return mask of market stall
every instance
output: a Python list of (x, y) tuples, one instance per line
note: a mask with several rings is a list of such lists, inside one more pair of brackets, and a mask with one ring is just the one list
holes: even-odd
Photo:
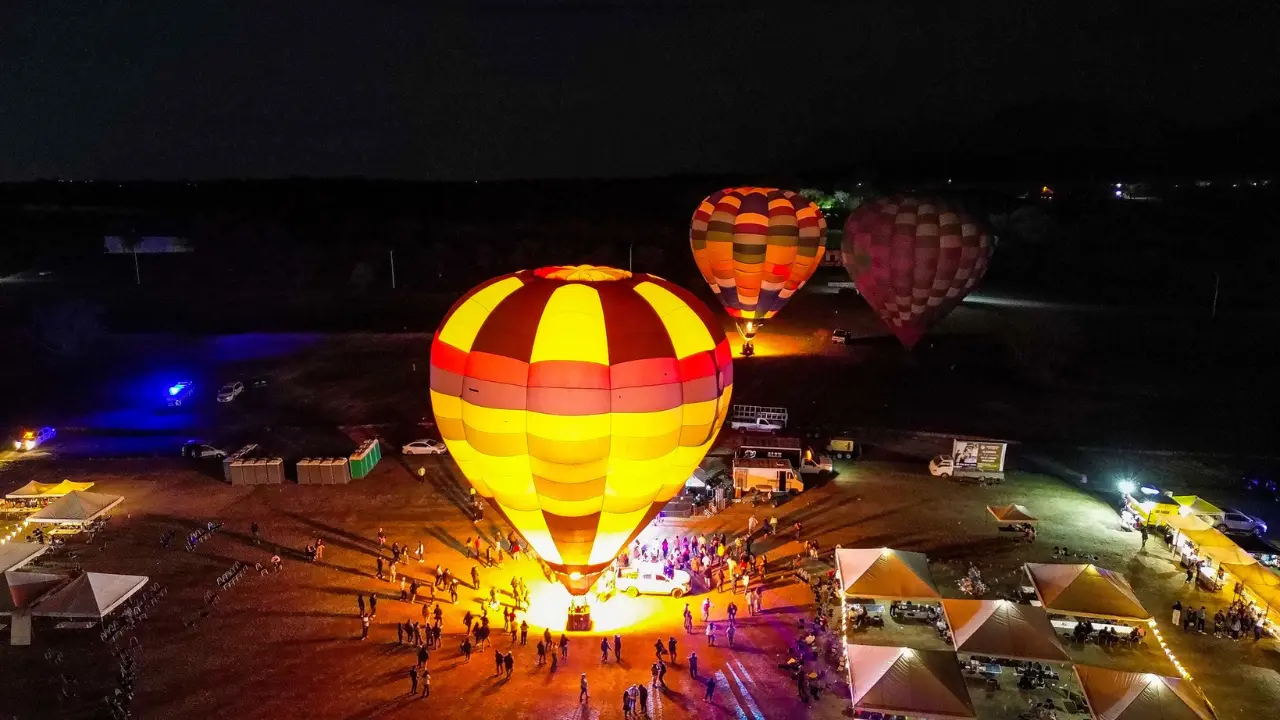
[(1082, 618), (1116, 619), (1123, 622), (1146, 623), (1151, 617), (1138, 599), (1123, 575), (1091, 564), (1056, 564), (1026, 563), (1024, 567), (1039, 599), (1046, 611), (1051, 614)]
[(849, 644), (845, 647), (853, 706), (856, 710), (939, 720), (966, 720), (977, 717), (955, 654), (945, 651)]
[(1126, 672), (1089, 666), (1077, 665), (1074, 669), (1086, 699), (1091, 716), (1096, 720), (1215, 720), (1217, 716), (1211, 705), (1198, 688), (1188, 680), (1145, 673)]
[(25, 519), (24, 523), (42, 523), (58, 525), (84, 525), (102, 516), (125, 500), (122, 496), (118, 496), (80, 491), (73, 491), (64, 497), (53, 502)]

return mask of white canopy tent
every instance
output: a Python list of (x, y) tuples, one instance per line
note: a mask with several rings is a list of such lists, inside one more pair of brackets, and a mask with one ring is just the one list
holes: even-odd
[(27, 608), (68, 579), (66, 575), (49, 573), (31, 572), (11, 572), (0, 574), (0, 615), (8, 615)]
[(47, 551), (49, 546), (41, 543), (27, 542), (10, 542), (0, 544), (0, 571), (10, 571), (19, 569)]
[(840, 587), (846, 596), (856, 598), (909, 600), (935, 602), (941, 597), (938, 588), (931, 575), (926, 556), (921, 553), (900, 551), (888, 548), (851, 549), (838, 548), (835, 552), (835, 560)]
[(25, 523), (43, 523), (73, 525), (88, 523), (101, 516), (122, 502), (124, 498), (119, 496), (79, 491), (73, 491), (64, 497), (53, 502), (24, 519)]
[(32, 610), (33, 617), (88, 619), (100, 620), (126, 601), (146, 584), (150, 578), (144, 576), (122, 575), (97, 573), (84, 573), (66, 585), (42, 599)]
[(917, 650), (907, 648), (846, 644), (853, 706), (859, 710), (935, 720), (970, 720), (977, 717), (956, 654), (947, 651)]
[(1126, 672), (1088, 666), (1077, 665), (1074, 669), (1088, 704), (1091, 716), (1097, 720), (1216, 720), (1216, 713), (1205, 697), (1190, 681), (1147, 673)]
[(1069, 662), (1070, 658), (1059, 642), (1045, 608), (997, 600), (943, 599), (942, 604), (952, 630), (953, 640), (958, 652), (1022, 660), (1057, 662)]
[(63, 497), (72, 492), (87, 490), (94, 486), (94, 482), (73, 482), (66, 479), (58, 483), (43, 483), (32, 481), (5, 496), (8, 499), (51, 499)]

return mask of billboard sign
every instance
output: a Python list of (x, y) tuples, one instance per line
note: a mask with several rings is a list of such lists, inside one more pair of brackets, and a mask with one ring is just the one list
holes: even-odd
[(1003, 472), (1007, 447), (1006, 443), (984, 441), (954, 440), (952, 453), (955, 469), (974, 470), (992, 472)]

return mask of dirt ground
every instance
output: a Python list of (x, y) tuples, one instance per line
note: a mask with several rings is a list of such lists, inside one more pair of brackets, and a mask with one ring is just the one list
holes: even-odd
[[(623, 636), (623, 662), (600, 662), (598, 633), (572, 634), (570, 656), (554, 673), (536, 665), (535, 645), (557, 596), (528, 561), (480, 569), (481, 593), (465, 586), (456, 606), (444, 598), (444, 646), (431, 654), (432, 695), (426, 699), (407, 697), (412, 651), (397, 646), (393, 623), (420, 615), (420, 607), (399, 602), (393, 585), (373, 578), (377, 530), (384, 527), (388, 543), (426, 543), (427, 561), (408, 572), (425, 579), (439, 562), (469, 583), (469, 563), (460, 545), (478, 531), (457, 508), (464, 488), (449, 460), (402, 461), (393, 455), (369, 477), (347, 486), (233, 487), (167, 460), (61, 461), (10, 464), (0, 474), (4, 491), (34, 477), (96, 481), (95, 491), (116, 492), (127, 497), (93, 547), (74, 547), (79, 557), (50, 553), (36, 566), (145, 574), (169, 589), (169, 595), (137, 630), (141, 668), (134, 707), (138, 717), (235, 717), (390, 718), (444, 711), (448, 716), (589, 718), (622, 716), (619, 696), (627, 685), (648, 681), (654, 640), (677, 637), (680, 658), (665, 677), (669, 690), (651, 693), (651, 717), (838, 717), (849, 705), (841, 673), (829, 668), (825, 677), (831, 691), (805, 711), (779, 663), (796, 635), (796, 620), (812, 614), (811, 595), (785, 568), (800, 547), (789, 536), (756, 541), (773, 566), (762, 616), (741, 615), (734, 649), (708, 648), (702, 635), (685, 636), (680, 619), (684, 599), (617, 597), (595, 612), (599, 631)], [(1014, 473), (1001, 486), (973, 487), (927, 477), (920, 462), (939, 440), (919, 439), (874, 450), (866, 461), (839, 464), (840, 474), (774, 510), (784, 527), (802, 521), (805, 537), (817, 537), (823, 548), (888, 546), (927, 553), (945, 596), (960, 597), (957, 581), (972, 563), (981, 569), (994, 597), (1024, 584), (1021, 563), (1052, 561), (1052, 547), (1064, 545), (1126, 575), (1169, 637), (1170, 645), (1224, 717), (1265, 717), (1280, 701), (1280, 658), (1274, 641), (1238, 642), (1169, 630), (1166, 610), (1176, 597), (1214, 608), (1226, 600), (1184, 588), (1169, 555), (1156, 539), (1140, 552), (1137, 534), (1120, 532), (1110, 497), (1086, 486), (1041, 475)], [(57, 631), (38, 621), (32, 647), (0, 646), (7, 677), (0, 712), (21, 717), (91, 717), (112, 685), (117, 665), (96, 631)], [(535, 587), (529, 645), (512, 647), (517, 666), (511, 679), (494, 676), (491, 649), (464, 660), (458, 648), (462, 614), (493, 586), (506, 588), (515, 574)], [(1088, 646), (1068, 648), (1075, 661), (1171, 675), (1173, 668), (1156, 649), (1102, 651)], [(994, 528), (983, 506), (1011, 502), (1023, 503), (1043, 519), (1038, 541), (1030, 545)], [(739, 504), (718, 515), (650, 527), (647, 538), (691, 532), (743, 532), (752, 508)], [(206, 605), (216, 577), (236, 562), (264, 563), (278, 546), (286, 569), (266, 576), (250, 575)], [(160, 536), (170, 529), (182, 533), (213, 519), (225, 526), (193, 552), (160, 548)], [(858, 641), (932, 647), (931, 632), (912, 628), (867, 634)], [(1016, 718), (1018, 695), (994, 697), (971, 687), (983, 717)], [(355, 595), (375, 591), (382, 597), (368, 641), (360, 641)], [(303, 563), (297, 551), (318, 535), (328, 545), (323, 562)], [(712, 592), (713, 619), (723, 619), (730, 595)], [(577, 705), (578, 674), (587, 673), (591, 702)], [(63, 673), (75, 677), (75, 697), (59, 699)], [(487, 540), (507, 532), (487, 517), (479, 529)], [(700, 657), (700, 680), (689, 677), (686, 657), (693, 650)], [(262, 527), (265, 545), (253, 545), (248, 528), (256, 520)], [(706, 677), (717, 679), (713, 703), (702, 702)], [(697, 610), (706, 592), (695, 587), (696, 633), (703, 630)], [(49, 649), (63, 652), (61, 666), (45, 659)], [(504, 651), (514, 644), (501, 636), (494, 645)], [(421, 481), (413, 472), (420, 464), (429, 471)]]

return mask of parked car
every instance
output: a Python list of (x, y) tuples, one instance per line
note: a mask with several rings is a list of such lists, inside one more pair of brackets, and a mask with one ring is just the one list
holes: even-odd
[(741, 430), (772, 433), (783, 429), (783, 425), (778, 421), (762, 417), (737, 420), (731, 420), (731, 428), (737, 430)]
[(439, 455), (448, 453), (447, 446), (441, 441), (430, 439), (422, 439), (408, 443), (402, 447), (402, 454), (407, 455)]
[(227, 457), (227, 452), (221, 449), (201, 442), (197, 440), (189, 440), (183, 445), (181, 453), (184, 458), (195, 459), (220, 459)]
[(265, 376), (256, 376), (251, 379), (249, 384), (251, 388), (259, 389), (267, 387), (269, 384), (269, 378)]
[(839, 344), (847, 344), (851, 337), (849, 331), (842, 329), (835, 329), (832, 333), (831, 339), (832, 343)]
[(14, 449), (20, 451), (31, 451), (48, 440), (52, 439), (56, 434), (55, 428), (49, 427), (44, 427), (37, 430), (24, 430), (14, 442)]
[(676, 569), (669, 578), (660, 567), (631, 567), (618, 570), (616, 585), (617, 592), (624, 592), (633, 598), (642, 593), (647, 594), (668, 595), (675, 598), (681, 597), (691, 590), (691, 579), (688, 572)]
[(1217, 525), (1217, 529), (1225, 533), (1232, 533), (1261, 535), (1267, 532), (1268, 528), (1266, 523), (1262, 520), (1235, 509), (1227, 509)]
[(244, 383), (237, 381), (233, 381), (222, 386), (217, 393), (217, 401), (220, 403), (228, 403), (234, 401), (245, 389)]

